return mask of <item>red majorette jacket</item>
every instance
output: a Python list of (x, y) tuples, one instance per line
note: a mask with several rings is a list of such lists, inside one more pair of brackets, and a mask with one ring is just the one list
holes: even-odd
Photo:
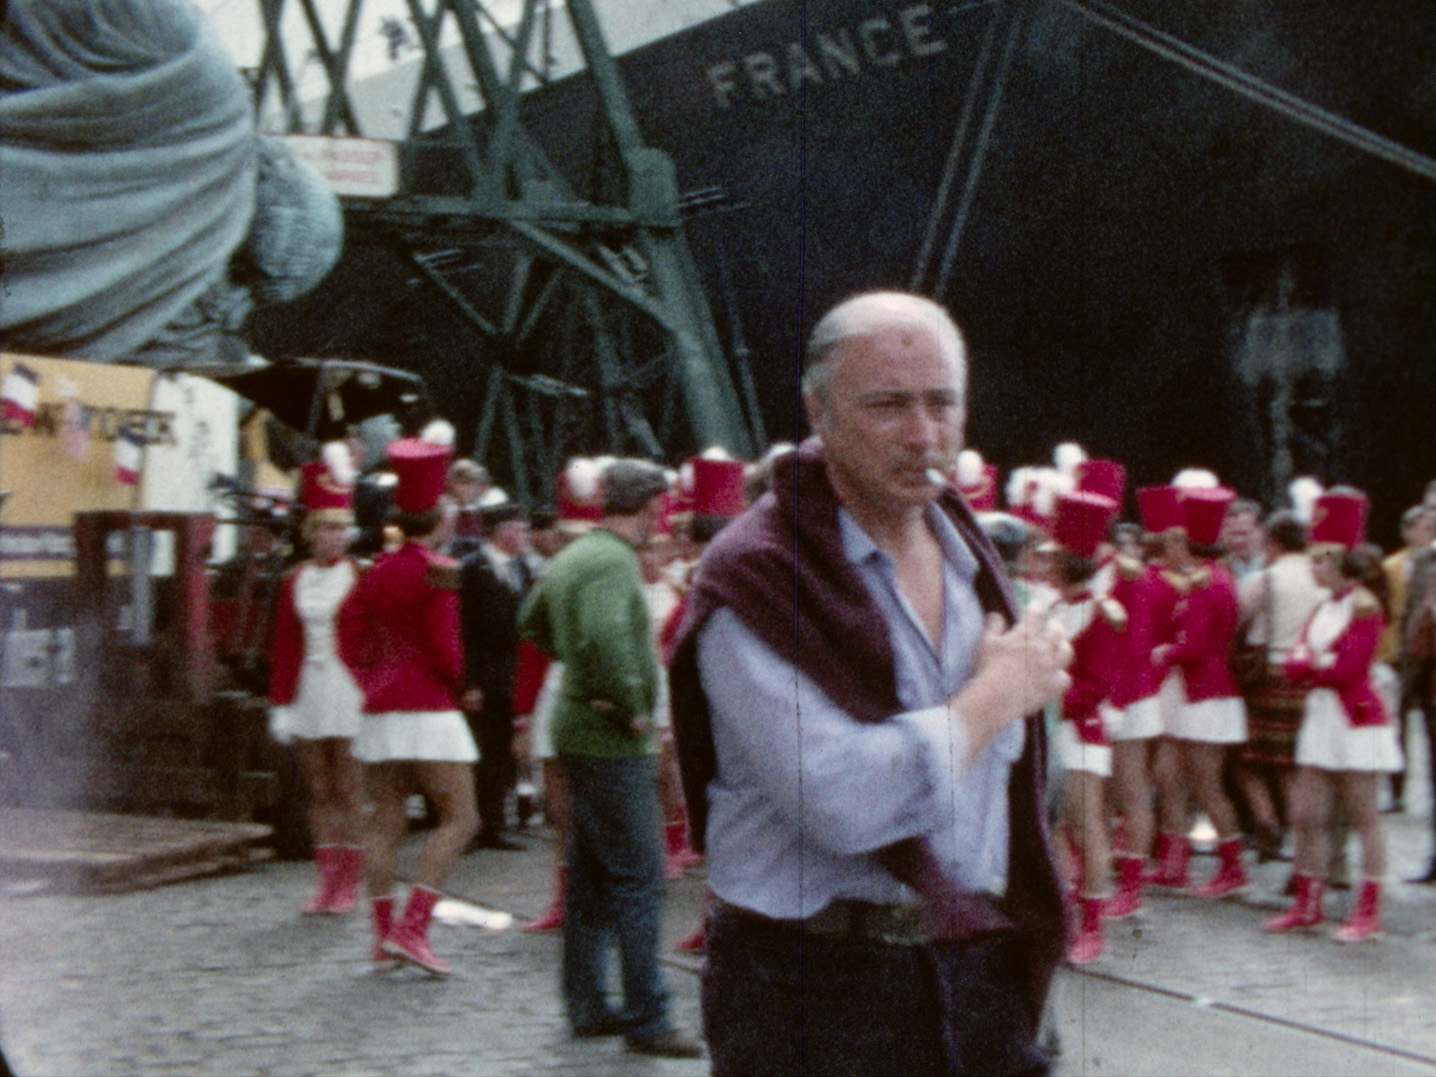
[(1061, 718), (1073, 722), (1080, 741), (1090, 745), (1107, 745), (1108, 739), (1099, 704), (1108, 701), (1127, 652), (1126, 632), (1127, 615), (1115, 598), (1099, 599), (1088, 593), (1071, 602), (1061, 601), (1054, 606), (1052, 616), (1063, 628), (1073, 649), (1073, 660), (1067, 670), (1072, 682), (1062, 699)]
[(1168, 643), (1171, 637), (1170, 618), (1178, 597), (1177, 592), (1161, 578), (1156, 568), (1131, 557), (1119, 556), (1114, 559), (1114, 574), (1110, 593), (1126, 613), (1127, 621), (1123, 634), (1124, 651), (1112, 684), (1110, 702), (1114, 707), (1121, 708), (1156, 695), (1163, 681), (1163, 671), (1152, 664), (1151, 653), (1157, 642), (1155, 637), (1160, 619)]
[[(1309, 617), (1285, 667), (1286, 676), (1294, 683), (1335, 690), (1353, 727), (1384, 725), (1388, 718), (1384, 703), (1371, 684), (1370, 670), (1385, 624), (1379, 600), (1364, 587), (1353, 586), (1326, 600)], [(1326, 647), (1313, 647), (1309, 640), (1309, 633), (1318, 617), (1344, 614), (1349, 620), (1339, 636)], [(1338, 612), (1330, 607), (1344, 605), (1347, 609)]]
[(1189, 703), (1240, 695), (1227, 658), (1240, 618), (1236, 584), (1229, 570), (1218, 562), (1207, 562), (1187, 577), (1189, 589), (1173, 611), (1176, 637), (1166, 657), (1166, 665), (1180, 668)]
[[(295, 606), (295, 589), (297, 576), (304, 567), (312, 562), (307, 561), (293, 567), (281, 580), (276, 601), (269, 645), (270, 668), (269, 703), (276, 706), (291, 704), (296, 699), (305, 656), (305, 636), (303, 624)], [(360, 572), (359, 564), (355, 563), (356, 580)]]
[(459, 624), (458, 563), (408, 541), (396, 551), (384, 556), (364, 575), (341, 606), (338, 621), (338, 649), (364, 695), (366, 714), (396, 711), (444, 711), (457, 709), (457, 697), (463, 686), (465, 667)]

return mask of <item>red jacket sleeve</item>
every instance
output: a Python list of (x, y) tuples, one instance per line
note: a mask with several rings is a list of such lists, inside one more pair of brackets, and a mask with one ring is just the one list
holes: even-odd
[(459, 592), (455, 590), (431, 588), (425, 615), (426, 647), (432, 671), (439, 682), (452, 688), (455, 693), (462, 691), (465, 681), (466, 666), (460, 631)]
[(551, 660), (528, 637), (521, 637), (518, 645), (512, 703), (513, 714), (530, 714), (534, 710)]
[(368, 630), (369, 616), (367, 606), (366, 579), (362, 576), (342, 602), (336, 617), (336, 645), (340, 658), (349, 667), (362, 689), (365, 685), (365, 675), (374, 665), (372, 638)]
[(297, 694), (304, 653), (304, 640), (303, 627), (294, 605), (295, 578), (299, 569), (295, 568), (282, 578), (275, 606), (269, 644), (269, 652), (271, 667), (268, 701), (275, 706), (292, 703)]
[(1099, 705), (1110, 696), (1114, 685), (1124, 643), (1122, 635), (1099, 615), (1095, 615), (1090, 625), (1073, 640), (1074, 658), (1068, 670), (1072, 683), (1064, 695), (1062, 703), (1062, 718), (1077, 723), (1080, 740), (1088, 744), (1107, 743)]
[(1379, 615), (1354, 618), (1332, 647), (1335, 661), (1330, 667), (1312, 669), (1310, 679), (1313, 685), (1342, 691), (1365, 680), (1368, 676), (1385, 622)]

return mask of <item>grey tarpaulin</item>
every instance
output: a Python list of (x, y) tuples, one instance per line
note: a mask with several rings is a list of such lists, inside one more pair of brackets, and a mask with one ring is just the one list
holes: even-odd
[[(0, 32), (0, 223), (3, 227), (4, 276), (0, 284), (0, 346), (101, 360), (134, 359), (159, 365), (216, 361), (221, 341), (238, 330), (253, 301), (292, 298), (320, 281), (337, 257), (342, 227), (336, 198), (280, 143), (263, 141), (254, 134), (249, 89), (201, 17), (185, 0), (9, 0)], [(242, 251), (239, 281), (231, 279), (231, 260)]]

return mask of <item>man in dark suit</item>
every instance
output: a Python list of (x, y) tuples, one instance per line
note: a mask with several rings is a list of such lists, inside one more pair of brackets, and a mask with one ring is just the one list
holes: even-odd
[(464, 559), (461, 580), (461, 614), (466, 666), (466, 689), (461, 700), (471, 728), (480, 747), (481, 758), (475, 774), (481, 828), (475, 844), (482, 849), (516, 850), (523, 847), (504, 836), (506, 795), (514, 779), (512, 689), (518, 639), (517, 622), (519, 608), (534, 579), (526, 548), (529, 525), (527, 509), (511, 501), (484, 510), (483, 521), (486, 538), (479, 549)]
[[(1436, 758), (1436, 628), (1432, 627), (1436, 612), (1436, 545), (1429, 545), (1410, 557), (1405, 604), (1402, 611), (1401, 644), (1402, 706), (1413, 700), (1420, 709), (1430, 752)], [(1436, 762), (1431, 768), (1433, 849), (1431, 861), (1425, 873), (1407, 881), (1436, 886)], [(1398, 728), (1404, 729), (1404, 713)]]

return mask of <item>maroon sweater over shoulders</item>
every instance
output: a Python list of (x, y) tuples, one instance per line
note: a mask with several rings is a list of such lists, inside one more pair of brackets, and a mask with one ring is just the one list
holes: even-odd
[[(675, 640), (670, 670), (672, 717), (695, 847), (703, 848), (707, 819), (706, 786), (718, 774), (710, 711), (700, 685), (696, 640), (708, 617), (720, 607), (729, 607), (746, 627), (860, 722), (879, 722), (905, 710), (897, 698), (894, 663), (886, 621), (843, 548), (836, 495), (828, 479), (820, 443), (812, 439), (774, 463), (772, 488), (743, 515), (723, 529), (705, 553), (688, 596), (688, 608)], [(1023, 940), (1031, 999), (1038, 1004), (1063, 949), (1061, 892), (1048, 845), (1040, 775), (1044, 744), (1041, 722), (1034, 716), (1027, 718), (1025, 749), (1011, 773), (1009, 784), (1010, 836), (1008, 889), (1000, 909)], [(964, 899), (950, 882), (935, 877), (935, 860), (924, 839), (909, 839), (875, 853), (894, 876), (918, 890), (928, 905), (944, 904), (947, 938), (979, 937), (997, 928), (986, 902)], [(949, 488), (938, 502), (980, 563), (975, 585), (982, 609), (1015, 618), (1014, 605), (1000, 561), (961, 495)]]

